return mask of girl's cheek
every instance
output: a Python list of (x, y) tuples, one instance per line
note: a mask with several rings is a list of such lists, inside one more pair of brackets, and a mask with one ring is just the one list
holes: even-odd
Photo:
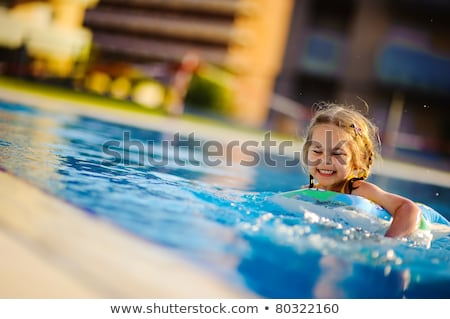
[(314, 167), (312, 166), (317, 166), (318, 162), (318, 157), (316, 156), (311, 156), (311, 155), (307, 158), (308, 162), (307, 165), (311, 167), (311, 166)]

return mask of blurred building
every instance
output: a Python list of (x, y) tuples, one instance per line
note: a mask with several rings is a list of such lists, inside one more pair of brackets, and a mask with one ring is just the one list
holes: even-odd
[(275, 90), (277, 94), (289, 98), (290, 104), (278, 99), (271, 116), (272, 127), (294, 133), (301, 133), (309, 117), (313, 103), (323, 101), (354, 104), (363, 108), (366, 102), (369, 107), (369, 114), (380, 128), (385, 152), (400, 148), (450, 155), (450, 130), (447, 110), (450, 100), (450, 0), (338, 0), (334, 1), (318, 0), (297, 0), (295, 4), (283, 66), (277, 81)]
[[(275, 80), (280, 69), (294, 0), (248, 0), (50, 0), (46, 1), (12, 0), (6, 1), (8, 10), (2, 9), (0, 20), (4, 27), (3, 34), (0, 30), (0, 47), (6, 47), (13, 52), (2, 53), (3, 60), (7, 59), (6, 74), (17, 76), (32, 76), (38, 79), (68, 79), (76, 83), (77, 89), (85, 87), (92, 92), (117, 98), (130, 99), (147, 107), (156, 108), (164, 104), (180, 104), (178, 95), (194, 104), (217, 104), (220, 111), (241, 124), (257, 127), (262, 126), (266, 120)], [(17, 41), (11, 46), (9, 25)], [(199, 69), (192, 69), (192, 60), (198, 60)], [(188, 90), (186, 83), (192, 79), (195, 85)], [(25, 18), (16, 21), (17, 11)], [(168, 88), (165, 92), (156, 82)]]
[[(226, 113), (235, 120), (245, 125), (259, 127), (263, 125), (268, 115), (268, 108), (276, 77), (280, 69), (294, 0), (275, 1), (271, 0), (144, 0), (101, 0), (97, 6), (87, 11), (84, 24), (93, 31), (93, 40), (96, 48), (97, 60), (109, 61), (116, 60), (127, 61), (144, 66), (156, 61), (178, 64), (188, 55), (196, 54), (200, 65), (209, 65), (196, 74), (211, 83), (229, 87), (230, 94), (223, 93), (203, 85), (195, 86), (204, 92), (188, 95), (188, 102), (199, 104), (204, 100), (207, 104), (206, 95), (214, 95), (216, 100), (228, 100), (230, 105)], [(211, 71), (211, 66), (217, 67)]]
[[(446, 111), (450, 101), (450, 0), (141, 0), (52, 0), (46, 1), (0, 0), (0, 9), (5, 27), (0, 32), (0, 57), (3, 62), (2, 72), (10, 75), (29, 76), (28, 65), (33, 65), (32, 75), (76, 79), (76, 87), (84, 86), (93, 92), (121, 99), (129, 99), (151, 108), (167, 102), (168, 92), (153, 82), (142, 83), (142, 77), (154, 78), (165, 86), (175, 87), (188, 102), (214, 107), (242, 125), (267, 128), (294, 135), (302, 134), (311, 114), (313, 104), (321, 100), (369, 107), (369, 114), (380, 128), (386, 152), (401, 148), (450, 155), (450, 119)], [(12, 36), (20, 36), (20, 25), (10, 32), (11, 20), (5, 9), (32, 2), (51, 4), (34, 12), (30, 22), (49, 25), (54, 32), (35, 32), (37, 41), (16, 43)], [(48, 54), (49, 47), (56, 53)]]

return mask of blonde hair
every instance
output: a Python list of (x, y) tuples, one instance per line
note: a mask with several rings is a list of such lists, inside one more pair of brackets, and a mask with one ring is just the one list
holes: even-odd
[(305, 163), (310, 145), (313, 129), (320, 124), (332, 124), (342, 129), (352, 136), (353, 143), (349, 143), (352, 157), (353, 165), (359, 169), (356, 177), (362, 178), (366, 179), (369, 175), (375, 158), (380, 157), (381, 145), (378, 133), (378, 128), (365, 116), (359, 111), (352, 106), (320, 102), (322, 103), (316, 105), (317, 109), (307, 129), (305, 138), (302, 150), (304, 163)]

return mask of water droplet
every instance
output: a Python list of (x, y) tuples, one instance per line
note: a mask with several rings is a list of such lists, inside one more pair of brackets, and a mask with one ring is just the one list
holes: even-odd
[(439, 192), (436, 192), (435, 196), (436, 194), (436, 197), (440, 196)]
[(267, 221), (273, 218), (273, 214), (269, 213), (267, 213), (265, 214), (261, 217), (262, 222), (263, 221)]
[(389, 249), (386, 253), (386, 258), (389, 260), (393, 260), (395, 257), (395, 252), (391, 249)]
[(387, 265), (384, 269), (384, 275), (387, 276), (391, 273), (392, 267), (389, 265)]

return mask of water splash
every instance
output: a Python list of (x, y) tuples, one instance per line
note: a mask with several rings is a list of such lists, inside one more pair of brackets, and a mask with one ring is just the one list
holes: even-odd
[[(153, 166), (127, 165), (109, 162), (101, 147), (105, 140), (118, 139), (124, 130), (131, 130), (136, 138), (162, 138), (161, 133), (133, 128), (83, 117), (67, 116), (7, 105), (0, 104), (0, 166), (54, 195), (65, 199), (89, 213), (109, 220), (136, 235), (174, 250), (232, 282), (244, 285), (265, 297), (283, 298), (338, 297), (407, 297), (450, 296), (450, 238), (443, 238), (432, 243), (426, 250), (418, 237), (402, 241), (386, 238), (376, 229), (356, 227), (339, 218), (345, 211), (334, 208), (335, 218), (325, 218), (320, 214), (321, 206), (304, 206), (299, 213), (288, 212), (269, 199), (287, 185), (298, 185), (298, 179), (292, 171), (270, 170), (266, 167), (249, 167), (245, 168), (193, 166), (178, 167), (169, 158), (169, 165), (161, 167)], [(154, 156), (164, 156), (157, 149)], [(256, 186), (250, 186), (249, 181), (253, 181)]]

